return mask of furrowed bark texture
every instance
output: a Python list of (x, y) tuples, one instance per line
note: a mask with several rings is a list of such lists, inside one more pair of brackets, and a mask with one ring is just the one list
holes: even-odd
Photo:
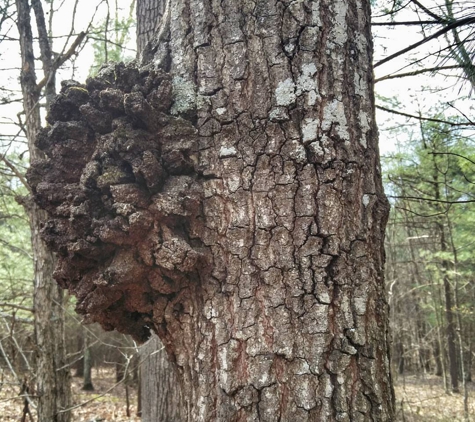
[[(40, 230), (47, 220), (47, 214), (30, 198), (22, 198), (21, 202), (24, 206), (29, 218), (34, 264), (34, 313), (36, 351), (35, 355), (36, 373), (35, 387), (38, 398), (38, 404), (37, 413), (39, 422), (69, 422), (71, 418), (71, 412), (60, 412), (70, 407), (71, 403), (70, 378), (69, 370), (66, 366), (66, 354), (64, 340), (64, 332), (63, 291), (53, 280), (54, 259), (53, 253), (47, 248), (40, 235)], [(41, 126), (40, 107), (39, 109), (40, 93), (36, 85), (35, 62), (33, 47), (33, 39), (30, 18), (30, 7), (27, 0), (16, 0), (17, 16), (17, 23), (19, 32), (22, 66), (20, 81), (22, 90), (26, 132), (30, 158), (32, 162), (40, 159), (44, 155), (35, 145), (36, 135)], [(44, 20), (42, 13), (41, 6), (34, 0), (32, 5), (38, 21)], [(51, 88), (48, 84), (47, 94), (51, 94)], [(40, 49), (44, 52), (44, 46)]]
[(67, 82), (49, 116), (51, 126), (38, 139), (49, 158), (33, 167), (29, 176), (39, 202), (53, 216), (43, 234), (59, 255), (56, 279), (78, 296), (78, 309), (86, 318), (145, 340), (152, 328), (160, 337), (181, 375), (188, 421), (388, 421), (393, 419), (394, 408), (388, 358), (388, 321), (383, 279), (383, 237), (388, 208), (382, 189), (374, 114), (369, 1), (223, 1), (173, 0), (166, 5), (154, 39), (143, 54), (144, 67), (118, 65), (106, 68), (84, 86)]
[(143, 0), (137, 2), (137, 52), (142, 52), (146, 45), (155, 35), (158, 25), (161, 20), (165, 10), (166, 1), (160, 0)]
[(186, 420), (186, 409), (185, 404), (180, 386), (180, 381), (177, 373), (171, 362), (169, 362), (166, 352), (161, 342), (157, 336), (153, 336), (150, 340), (140, 348), (141, 375), (140, 379), (141, 385), (141, 404), (142, 412), (141, 416), (143, 422), (157, 422), (161, 421), (172, 422), (181, 422)]

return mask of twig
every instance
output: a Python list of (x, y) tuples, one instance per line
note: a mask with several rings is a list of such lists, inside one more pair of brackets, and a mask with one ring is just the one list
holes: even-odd
[(44, 77), (37, 85), (37, 89), (40, 90), (47, 84), (52, 74), (68, 60), (70, 59), (72, 55), (76, 53), (76, 49), (82, 42), (86, 36), (86, 32), (81, 32), (77, 37), (68, 50), (63, 54), (57, 57), (53, 63), (51, 71), (49, 75)]
[(6, 165), (18, 178), (22, 183), (28, 190), (31, 195), (33, 193), (29, 185), (24, 177), (12, 163), (4, 156), (0, 157), (0, 158)]

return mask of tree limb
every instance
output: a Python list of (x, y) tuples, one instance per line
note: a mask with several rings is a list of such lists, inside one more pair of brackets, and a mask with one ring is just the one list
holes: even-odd
[(455, 21), (433, 34), (397, 52), (375, 63), (373, 67), (375, 68), (391, 60), (424, 44), (458, 27), (471, 24), (475, 22), (475, 17), (468, 17)]
[[(77, 37), (68, 50), (63, 54), (56, 58), (52, 65), (51, 72), (54, 72), (60, 67), (68, 60), (70, 59), (72, 55), (76, 53), (76, 49), (82, 42), (86, 36), (86, 32), (81, 32)], [(47, 83), (51, 75), (47, 75), (37, 85), (39, 90), (43, 88)]]
[(446, 124), (453, 127), (468, 126), (473, 126), (473, 123), (469, 122), (465, 123), (457, 123), (439, 119), (433, 118), (429, 118), (413, 115), (407, 113), (401, 112), (387, 108), (382, 106), (376, 105), (376, 108), (387, 112), (399, 115), (410, 118), (414, 118), (414, 119), (433, 122)]

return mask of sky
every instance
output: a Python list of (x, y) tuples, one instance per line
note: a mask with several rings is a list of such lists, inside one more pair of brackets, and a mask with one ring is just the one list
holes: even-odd
[[(388, 98), (397, 98), (401, 104), (400, 111), (410, 114), (421, 114), (431, 118), (436, 108), (441, 106), (447, 108), (447, 113), (459, 114), (454, 108), (446, 106), (449, 102), (468, 116), (473, 115), (473, 101), (471, 97), (471, 86), (467, 83), (462, 84), (456, 76), (460, 75), (460, 71), (451, 71), (447, 76), (433, 75), (429, 73), (397, 79), (390, 79), (376, 83), (375, 90), (377, 95)], [(375, 49), (374, 56), (376, 62), (424, 38), (420, 26), (405, 26), (381, 27), (373, 26), (373, 33)], [(444, 36), (429, 42), (407, 54), (403, 55), (375, 68), (375, 80), (389, 74), (434, 67), (441, 64), (441, 57), (435, 55), (424, 60), (420, 67), (414, 66), (408, 66), (409, 59), (429, 55), (445, 47), (446, 43)], [(398, 117), (381, 110), (377, 110), (377, 118), (380, 131), (380, 150), (382, 155), (387, 155), (398, 149), (398, 139), (402, 144), (405, 137), (398, 137), (393, 133), (388, 133), (384, 128), (404, 125), (409, 121), (403, 117)], [(424, 14), (417, 15), (408, 7), (398, 14), (395, 21), (431, 20), (431, 17)], [(421, 2), (428, 8), (440, 14), (435, 1), (425, 0)], [(467, 0), (457, 3), (466, 9), (475, 8), (475, 2)], [(373, 12), (372, 22), (382, 22), (389, 21), (387, 17), (378, 16)], [(440, 29), (440, 26), (432, 26), (425, 35), (430, 34)], [(418, 126), (417, 120), (412, 119), (408, 122)]]

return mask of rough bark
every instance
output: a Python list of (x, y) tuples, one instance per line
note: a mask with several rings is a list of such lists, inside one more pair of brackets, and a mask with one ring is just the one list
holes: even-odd
[(48, 118), (51, 125), (38, 140), (49, 159), (38, 163), (28, 175), (39, 202), (52, 216), (43, 234), (59, 256), (55, 279), (78, 297), (78, 310), (88, 319), (144, 340), (152, 328), (160, 337), (182, 380), (188, 421), (387, 421), (393, 419), (394, 409), (388, 355), (388, 320), (383, 278), (383, 237), (388, 208), (382, 189), (374, 114), (369, 1), (233, 1), (211, 2), (177, 0), (168, 2), (152, 43), (145, 50), (143, 68), (119, 65), (107, 67), (85, 85), (66, 83)]
[(142, 52), (149, 41), (151, 41), (155, 34), (164, 14), (166, 3), (164, 0), (143, 0), (137, 2), (137, 51)]
[(141, 373), (141, 398), (142, 422), (181, 422), (186, 420), (185, 403), (182, 396), (179, 378), (173, 365), (168, 361), (165, 349), (157, 336), (153, 336), (148, 342), (141, 347), (140, 351)]
[[(36, 391), (38, 398), (37, 414), (39, 422), (70, 422), (70, 412), (59, 413), (70, 406), (71, 400), (69, 371), (66, 366), (64, 335), (63, 291), (53, 280), (54, 258), (52, 252), (48, 250), (40, 236), (40, 230), (47, 218), (47, 214), (28, 198), (23, 198), (22, 202), (29, 217), (34, 264), (34, 292), (36, 359)], [(36, 84), (36, 80), (32, 33), (30, 21), (30, 8), (27, 0), (17, 0), (16, 4), (18, 16), (17, 22), (20, 39), (22, 66), (20, 81), (22, 90), (25, 116), (25, 127), (31, 162), (40, 159), (43, 155), (35, 146), (36, 135), (40, 129), (41, 123), (39, 106), (40, 94)], [(37, 19), (42, 20), (40, 7), (34, 0)]]

